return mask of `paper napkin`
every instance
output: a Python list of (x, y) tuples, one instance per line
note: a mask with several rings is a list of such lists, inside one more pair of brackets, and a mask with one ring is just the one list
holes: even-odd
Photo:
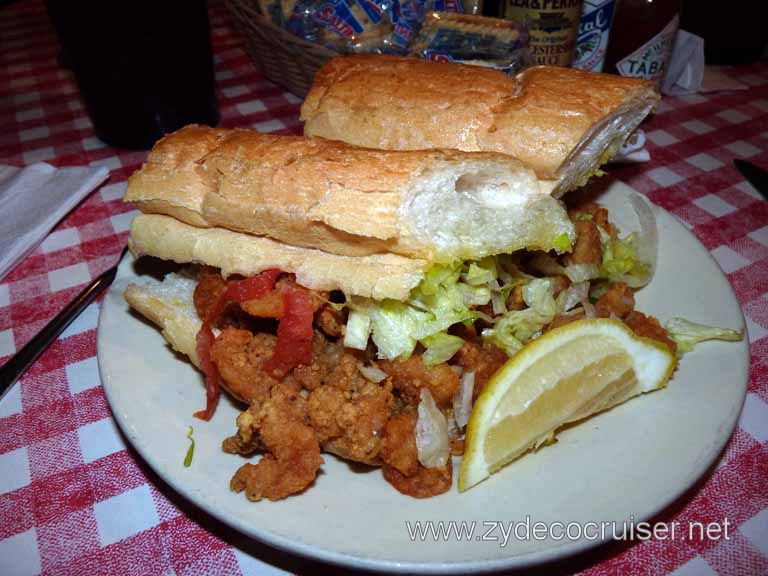
[(0, 280), (21, 260), (39, 244), (60, 220), (84, 198), (108, 177), (108, 170), (104, 167), (73, 167), (57, 168), (45, 163), (37, 163), (23, 168), (0, 165)]

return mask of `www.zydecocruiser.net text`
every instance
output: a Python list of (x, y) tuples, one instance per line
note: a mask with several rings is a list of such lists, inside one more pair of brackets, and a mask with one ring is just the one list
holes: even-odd
[(516, 521), (406, 521), (407, 534), (411, 541), (465, 541), (494, 542), (504, 548), (510, 541), (577, 540), (584, 539), (592, 541), (625, 540), (687, 540), (692, 541), (715, 540), (731, 540), (731, 523), (726, 516), (721, 522), (636, 522), (632, 515), (629, 521), (619, 522), (612, 521), (566, 522), (544, 522), (532, 520), (527, 514), (524, 520)]

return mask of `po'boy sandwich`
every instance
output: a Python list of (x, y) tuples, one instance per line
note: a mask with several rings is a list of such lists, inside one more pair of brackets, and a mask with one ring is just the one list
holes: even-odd
[[(673, 350), (676, 345), (657, 321), (634, 310), (633, 289), (647, 282), (652, 272), (634, 239), (621, 238), (604, 209), (592, 204), (568, 211), (552, 194), (554, 185), (511, 156), (490, 152), (370, 150), (317, 138), (272, 136), (244, 130), (221, 130), (191, 126), (161, 140), (151, 152), (144, 167), (130, 178), (126, 199), (144, 212), (133, 222), (129, 243), (134, 256), (148, 255), (188, 266), (159, 282), (150, 279), (128, 286), (125, 296), (131, 307), (157, 324), (172, 347), (186, 356), (205, 374), (207, 403), (198, 415), (207, 420), (215, 409), (220, 386), (245, 405), (234, 435), (223, 442), (224, 451), (246, 455), (263, 452), (260, 462), (241, 466), (230, 485), (253, 500), (285, 498), (310, 486), (323, 462), (321, 452), (382, 468), (385, 478), (402, 493), (424, 498), (449, 490), (452, 478), (451, 457), (463, 452), (463, 433), (475, 400), (498, 369), (527, 343), (556, 328), (587, 317), (612, 317), (637, 333)], [(589, 410), (601, 410), (630, 396), (612, 396)]]

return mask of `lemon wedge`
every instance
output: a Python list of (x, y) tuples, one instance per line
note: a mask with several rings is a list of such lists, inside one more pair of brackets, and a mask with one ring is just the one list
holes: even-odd
[(607, 409), (636, 395), (663, 387), (675, 369), (676, 357), (668, 348), (659, 342), (636, 335), (620, 321), (606, 319), (588, 319), (573, 322), (548, 332), (524, 347), (496, 372), (476, 401), (467, 428), (464, 456), (458, 479), (459, 490), (464, 491), (480, 482), (527, 451), (553, 439), (556, 430), (563, 425)]

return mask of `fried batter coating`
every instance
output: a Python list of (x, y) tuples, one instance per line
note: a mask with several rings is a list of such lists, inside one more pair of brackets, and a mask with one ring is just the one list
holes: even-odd
[(438, 406), (444, 408), (450, 406), (454, 396), (459, 386), (459, 376), (446, 364), (442, 363), (429, 368), (424, 363), (421, 355), (415, 353), (405, 361), (393, 360), (383, 360), (378, 363), (379, 368), (392, 377), (394, 388), (399, 391), (406, 401), (417, 406), (420, 399), (420, 388), (425, 387), (429, 390)]
[(464, 454), (465, 446), (465, 438), (456, 438), (452, 439), (451, 438), (450, 451), (451, 456), (461, 456)]
[(202, 267), (198, 275), (198, 281), (193, 294), (193, 302), (198, 315), (201, 319), (205, 319), (208, 315), (209, 311), (213, 308), (227, 287), (227, 282), (216, 269), (208, 267)]
[[(271, 390), (270, 397), (260, 406), (253, 405), (247, 412), (249, 416), (238, 420), (238, 441), (243, 447), (255, 445), (254, 439), (258, 436), (258, 442), (267, 452), (257, 464), (244, 464), (236, 473), (229, 484), (234, 492), (244, 492), (250, 501), (258, 501), (265, 497), (271, 500), (278, 500), (302, 491), (312, 484), (319, 468), (323, 463), (316, 434), (307, 421), (305, 400), (297, 383), (284, 381)], [(232, 442), (225, 446), (225, 449), (234, 447)]]
[(647, 337), (665, 344), (674, 354), (677, 350), (677, 343), (669, 337), (669, 333), (659, 322), (656, 318), (633, 310), (624, 320), (625, 324), (635, 332), (639, 336)]
[(387, 424), (381, 453), (381, 457), (384, 463), (382, 469), (384, 478), (401, 493), (417, 498), (426, 498), (446, 492), (450, 489), (452, 482), (452, 465), (450, 457), (443, 468), (427, 468), (419, 463), (415, 437), (416, 413), (411, 409), (392, 417)]
[(593, 222), (611, 236), (615, 236), (617, 232), (614, 226), (609, 222), (608, 218), (609, 214), (607, 209), (593, 202), (589, 202), (569, 211), (569, 217), (575, 222), (579, 217), (579, 215), (588, 215), (592, 217), (592, 222)]
[(412, 411), (406, 411), (394, 416), (387, 422), (381, 450), (381, 458), (384, 464), (395, 469), (404, 476), (412, 476), (416, 474), (420, 465), (418, 459), (418, 454), (415, 439), (415, 426), (417, 418), (416, 413)]
[(382, 469), (384, 478), (401, 493), (417, 498), (427, 498), (447, 492), (452, 486), (452, 463), (450, 457), (443, 468), (427, 468), (420, 465), (415, 475), (406, 476), (392, 466), (384, 465)]
[[(523, 310), (526, 306), (525, 302), (523, 298), (523, 285), (519, 284), (520, 285), (515, 286), (510, 293), (506, 303), (508, 310), (515, 311)], [(493, 315), (491, 306), (490, 315)]]
[(344, 348), (339, 344), (329, 344), (325, 353), (317, 357), (312, 366), (317, 366), (317, 372), (323, 383), (314, 387), (309, 397), (309, 418), (324, 449), (345, 458), (368, 464), (377, 464), (385, 426), (394, 406), (391, 382), (376, 384), (365, 379), (360, 372), (361, 360), (349, 352), (339, 353)]
[(618, 282), (611, 285), (610, 289), (602, 296), (598, 300), (595, 306), (595, 311), (598, 317), (610, 317), (612, 314), (617, 317), (623, 319), (634, 309), (635, 304), (634, 293), (624, 282)]
[(272, 356), (277, 340), (275, 336), (269, 334), (261, 333), (254, 335), (250, 331), (233, 328), (225, 328), (216, 339), (211, 348), (211, 357), (218, 369), (225, 388), (235, 397), (249, 404), (255, 403), (259, 404), (267, 399), (270, 390), (280, 381), (273, 378), (262, 369), (263, 364)]
[(603, 253), (599, 230), (593, 221), (581, 221), (577, 220), (574, 225), (577, 235), (577, 239), (571, 255), (571, 261), (576, 264), (592, 264), (599, 265), (602, 260)]
[(315, 330), (312, 345), (312, 363), (305, 365), (300, 365), (295, 368), (292, 373), (293, 378), (298, 382), (306, 389), (310, 391), (328, 382), (331, 373), (335, 371), (341, 360), (344, 350), (342, 343), (330, 343), (319, 331)]
[(569, 287), (571, 283), (567, 276), (561, 275), (555, 275), (553, 276), (546, 277), (552, 282), (553, 296), (557, 297), (561, 292)]
[(493, 375), (508, 359), (507, 354), (501, 349), (495, 346), (488, 344), (480, 345), (477, 341), (467, 340), (452, 359), (451, 363), (462, 367), (465, 372), (475, 371), (475, 382), (473, 390), (473, 400), (477, 398), (487, 382)]
[(337, 311), (333, 306), (326, 304), (320, 310), (316, 317), (317, 326), (327, 335), (333, 337), (341, 337), (344, 333), (346, 322), (346, 310)]

